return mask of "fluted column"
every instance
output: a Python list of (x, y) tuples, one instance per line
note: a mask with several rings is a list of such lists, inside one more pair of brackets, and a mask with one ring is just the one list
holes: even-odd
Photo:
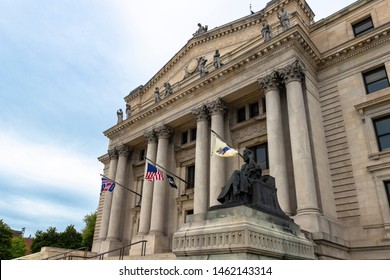
[(292, 155), (297, 201), (297, 215), (312, 213), (319, 213), (313, 165), (312, 154), (310, 143), (309, 132), (305, 107), (305, 105), (301, 82), (303, 78), (303, 70), (301, 64), (297, 61), (283, 69), (282, 76), (286, 86), (287, 101)]
[[(225, 183), (225, 159), (214, 155), (212, 155), (210, 161), (210, 201), (209, 203), (210, 207), (220, 204), (217, 200), (222, 188)], [(211, 129), (217, 133), (220, 137), (224, 138), (224, 115), (226, 108), (226, 104), (220, 99), (218, 99), (213, 102), (209, 103), (207, 106), (211, 114)], [(214, 145), (213, 141), (211, 141), (211, 150)], [(214, 139), (213, 137), (210, 139)]]
[(277, 72), (258, 80), (265, 92), (266, 101), (267, 115), (266, 122), (267, 120), (268, 156), (269, 154), (270, 175), (274, 177), (276, 183), (278, 199), (280, 205), (282, 209), (286, 214), (291, 215), (292, 213), (289, 196), (289, 190), (286, 160), (286, 155), (282, 120), (282, 116), (280, 96), (279, 88), (280, 84), (280, 80)]
[[(144, 180), (143, 185), (142, 197), (140, 215), (139, 231), (138, 235), (144, 235), (148, 234), (150, 227), (151, 216), (152, 208), (153, 192), (154, 184), (152, 181)], [(148, 143), (146, 157), (150, 160), (154, 162), (156, 161), (157, 145), (157, 138), (154, 130), (144, 133), (144, 137), (146, 138)], [(145, 165), (145, 175), (147, 170), (147, 165)]]
[(130, 147), (124, 144), (117, 147), (117, 149), (119, 156), (117, 170), (116, 174), (115, 179), (118, 185), (114, 188), (113, 195), (109, 224), (107, 239), (115, 241), (118, 241), (120, 237), (120, 230), (122, 214), (122, 208), (124, 193), (124, 189), (118, 184), (125, 186), (125, 182), (127, 163), (128, 156), (130, 152)]
[[(107, 236), (108, 229), (112, 202), (113, 192), (106, 191), (105, 193), (104, 191), (104, 201), (100, 227), (99, 234), (99, 240), (104, 240)], [(118, 160), (118, 155), (117, 150), (113, 149), (108, 151), (109, 157), (110, 158), (109, 169), (108, 178), (113, 179), (115, 178)]]
[[(166, 198), (168, 189), (168, 184), (166, 180), (157, 180), (154, 182), (153, 203), (151, 217), (150, 233), (156, 235), (165, 235), (165, 226), (167, 222), (167, 211), (168, 207)], [(166, 169), (168, 166), (168, 152), (169, 138), (173, 130), (167, 125), (162, 126), (155, 129), (158, 139), (158, 146), (157, 150), (156, 163), (160, 166)]]
[(210, 155), (209, 150), (209, 136), (208, 121), (209, 113), (207, 107), (203, 105), (198, 108), (193, 110), (192, 112), (196, 119), (197, 123), (197, 132), (195, 154), (195, 182), (194, 205), (194, 214), (207, 213), (209, 204), (208, 176), (209, 166), (209, 159)]

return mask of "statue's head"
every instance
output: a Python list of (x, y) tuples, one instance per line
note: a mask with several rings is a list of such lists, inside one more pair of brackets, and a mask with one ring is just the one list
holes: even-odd
[(246, 162), (251, 159), (254, 159), (254, 155), (253, 151), (249, 149), (245, 149), (243, 153), (244, 161)]

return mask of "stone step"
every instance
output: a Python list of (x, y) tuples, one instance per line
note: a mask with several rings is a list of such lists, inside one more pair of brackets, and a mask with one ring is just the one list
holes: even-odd
[[(176, 258), (175, 254), (171, 253), (161, 253), (157, 254), (152, 254), (144, 256), (125, 256), (124, 255), (123, 260), (175, 260)], [(105, 260), (116, 260), (119, 258), (117, 257), (106, 257)]]

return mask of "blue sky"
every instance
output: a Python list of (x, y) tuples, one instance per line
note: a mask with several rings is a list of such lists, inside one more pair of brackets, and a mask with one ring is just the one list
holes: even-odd
[[(34, 235), (37, 230), (46, 231), (51, 225), (61, 232), (71, 223), (80, 231), (83, 227), (83, 217), (96, 210), (99, 198), (100, 176), (103, 166), (96, 158), (106, 153), (108, 141), (102, 132), (115, 124), (117, 108), (125, 109), (124, 97), (132, 90), (141, 84), (145, 84), (191, 37), (196, 30), (198, 21), (211, 29), (249, 14), (249, 3), (255, 12), (264, 8), (268, 1), (250, 0), (181, 1), (77, 0), (0, 0), (0, 177), (2, 184), (0, 199), (0, 218), (13, 229), (20, 230), (26, 228), (25, 236)], [(331, 5), (317, 0), (307, 0), (316, 15), (316, 21), (354, 2), (353, 0), (333, 1)]]

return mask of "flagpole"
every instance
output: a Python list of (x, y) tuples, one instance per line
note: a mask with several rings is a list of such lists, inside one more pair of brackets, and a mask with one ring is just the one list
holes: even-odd
[(150, 161), (153, 164), (162, 169), (166, 172), (170, 174), (176, 178), (190, 186), (191, 184), (188, 183), (188, 182), (181, 178), (171, 172), (167, 170), (163, 167), (159, 165), (153, 161), (149, 159), (146, 156), (146, 160)]
[[(222, 141), (226, 143), (228, 142), (225, 140), (220, 136), (213, 130), (211, 128), (211, 132), (213, 132), (217, 138), (218, 138)], [(237, 149), (237, 154), (242, 158), (244, 159), (244, 156), (239, 153)]]
[(134, 191), (133, 191), (130, 189), (126, 187), (125, 187), (122, 185), (113, 180), (108, 177), (104, 175), (100, 174), (101, 177), (104, 177), (115, 183), (117, 185), (118, 185), (123, 188), (131, 192), (132, 193), (133, 193), (141, 197), (142, 197), (142, 195)]

